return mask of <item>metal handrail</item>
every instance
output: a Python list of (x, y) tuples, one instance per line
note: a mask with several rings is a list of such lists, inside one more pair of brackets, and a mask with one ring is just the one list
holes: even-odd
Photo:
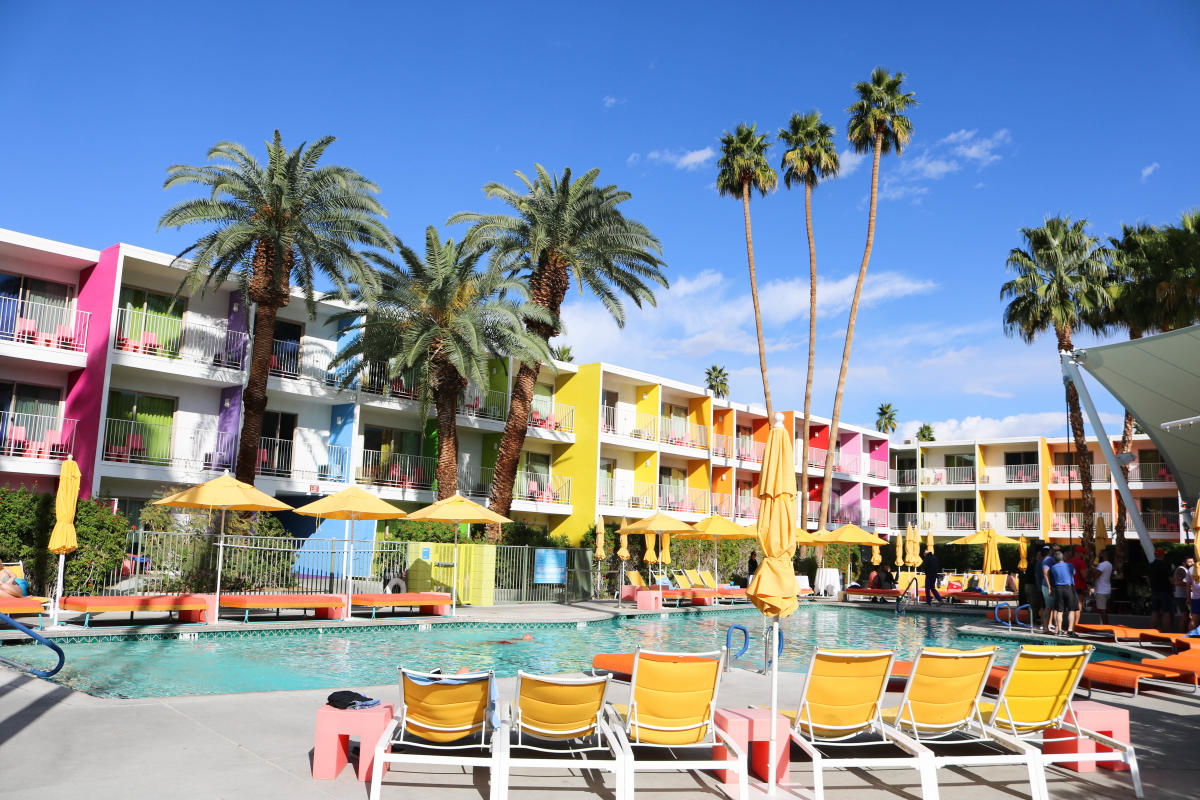
[(909, 595), (909, 590), (914, 589), (912, 593), (914, 602), (919, 600), (915, 587), (918, 582), (918, 577), (913, 577), (905, 588), (901, 595), (897, 597), (896, 604), (896, 614), (904, 613), (905, 603)]
[(38, 677), (48, 678), (58, 673), (65, 664), (65, 655), (62, 649), (50, 640), (4, 614), (0, 613), (0, 622), (5, 622), (15, 629), (24, 633), (39, 643), (49, 648), (57, 654), (57, 663), (51, 670), (43, 670), (9, 661), (0, 657), (1, 662), (18, 669), (25, 670)]

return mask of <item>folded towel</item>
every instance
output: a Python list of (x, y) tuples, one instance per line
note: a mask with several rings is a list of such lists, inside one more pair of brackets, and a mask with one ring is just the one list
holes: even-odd
[(380, 701), (352, 691), (335, 691), (327, 699), (327, 703), (336, 708), (346, 710), (358, 710), (376, 707), (380, 705)]

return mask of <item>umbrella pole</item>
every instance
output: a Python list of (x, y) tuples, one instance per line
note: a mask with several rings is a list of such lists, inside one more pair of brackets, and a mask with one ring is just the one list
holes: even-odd
[(622, 559), (619, 579), (618, 594), (618, 608), (623, 608), (623, 592), (624, 580), (626, 561)]
[(771, 708), (767, 776), (767, 795), (772, 797), (775, 793), (776, 783), (775, 779), (776, 755), (778, 745), (776, 739), (777, 728), (776, 719), (778, 712), (778, 658), (779, 636), (779, 615), (773, 618), (771, 629), (772, 633), (770, 648), (771, 670)]
[(217, 574), (216, 581), (216, 599), (215, 603), (219, 614), (221, 590), (221, 583), (223, 563), (224, 541), (225, 517), (226, 511), (223, 507), (222, 510), (219, 538)]
[(352, 608), (351, 601), (353, 592), (352, 587), (352, 579), (349, 571), (353, 561), (351, 554), (352, 546), (352, 520), (347, 518), (345, 531), (346, 533), (346, 540), (343, 552), (343, 576), (345, 580), (346, 590), (345, 604), (346, 602), (345, 619), (352, 616)]
[(452, 580), (452, 616), (456, 616), (457, 600), (458, 543), (459, 527), (461, 523), (455, 522), (455, 531), (453, 557)]
[(65, 553), (59, 553), (59, 559), (56, 583), (56, 591), (54, 603), (52, 610), (52, 615), (51, 623), (52, 627), (58, 627), (61, 604), (64, 588), (64, 579)]

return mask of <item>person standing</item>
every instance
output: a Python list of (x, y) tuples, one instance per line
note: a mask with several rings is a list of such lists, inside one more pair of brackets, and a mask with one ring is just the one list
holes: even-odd
[(1200, 568), (1196, 565), (1195, 558), (1189, 557), (1185, 560), (1186, 573), (1185, 584), (1189, 591), (1189, 620), (1190, 630), (1200, 626)]
[(758, 567), (758, 561), (756, 555), (756, 551), (752, 550), (750, 553), (748, 561), (748, 574), (750, 578), (753, 578), (757, 571)]
[(1074, 626), (1079, 610), (1079, 601), (1075, 589), (1074, 566), (1064, 558), (1060, 550), (1054, 554), (1054, 562), (1049, 571), (1050, 582), (1053, 588), (1054, 606), (1052, 613), (1052, 626), (1058, 629), (1058, 633), (1077, 638)]
[(919, 568), (925, 577), (925, 600), (926, 604), (932, 604), (932, 598), (936, 598), (939, 605), (943, 604), (942, 598), (937, 589), (937, 582), (940, 571), (940, 564), (932, 550), (926, 550)]
[(1189, 622), (1190, 618), (1189, 587), (1186, 579), (1190, 569), (1194, 564), (1194, 559), (1188, 557), (1182, 565), (1176, 566), (1172, 573), (1172, 579), (1174, 603), (1174, 613), (1180, 617), (1180, 623), (1179, 632), (1185, 633), (1190, 629)]
[(1153, 560), (1148, 564), (1146, 577), (1150, 591), (1150, 619), (1149, 628), (1171, 633), (1174, 602), (1174, 590), (1171, 565), (1165, 560), (1165, 549), (1155, 547)]
[(1057, 546), (1044, 546), (1040, 557), (1041, 589), (1043, 600), (1044, 616), (1043, 633), (1057, 633), (1057, 628), (1053, 625), (1055, 608), (1053, 592), (1053, 585), (1050, 575), (1050, 569), (1055, 562), (1054, 556), (1057, 551)]
[(1096, 574), (1093, 588), (1095, 605), (1102, 624), (1108, 625), (1108, 610), (1112, 589), (1111, 582), (1113, 567), (1106, 548), (1101, 554), (1099, 563), (1095, 566)]

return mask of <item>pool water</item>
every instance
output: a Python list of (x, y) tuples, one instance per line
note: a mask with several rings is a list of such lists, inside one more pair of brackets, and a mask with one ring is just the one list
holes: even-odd
[[(514, 676), (518, 669), (543, 673), (573, 672), (588, 668), (594, 653), (631, 651), (635, 648), (687, 651), (713, 650), (724, 644), (729, 626), (744, 625), (752, 635), (751, 648), (733, 664), (754, 669), (762, 664), (764, 617), (750, 609), (743, 613), (672, 615), (665, 619), (615, 619), (579, 627), (454, 627), (433, 625), (428, 631), (411, 625), (371, 629), (308, 629), (298, 633), (232, 638), (114, 640), (63, 644), (67, 663), (53, 681), (99, 696), (130, 698), (363, 686), (392, 683), (397, 679), (397, 665), (424, 670), (494, 669), (499, 677)], [(953, 620), (937, 615), (902, 615), (806, 605), (782, 623), (785, 645), (779, 666), (786, 671), (804, 671), (816, 646), (895, 649), (898, 658), (912, 659), (923, 646), (970, 648), (989, 643), (978, 637), (957, 635)], [(5, 647), (3, 654), (9, 660), (45, 667), (53, 664), (53, 656), (42, 646)], [(998, 640), (998, 663), (1009, 663), (1019, 647), (1015, 642)], [(731, 654), (741, 648), (742, 635), (734, 632)], [(535, 639), (502, 644), (527, 633)]]

